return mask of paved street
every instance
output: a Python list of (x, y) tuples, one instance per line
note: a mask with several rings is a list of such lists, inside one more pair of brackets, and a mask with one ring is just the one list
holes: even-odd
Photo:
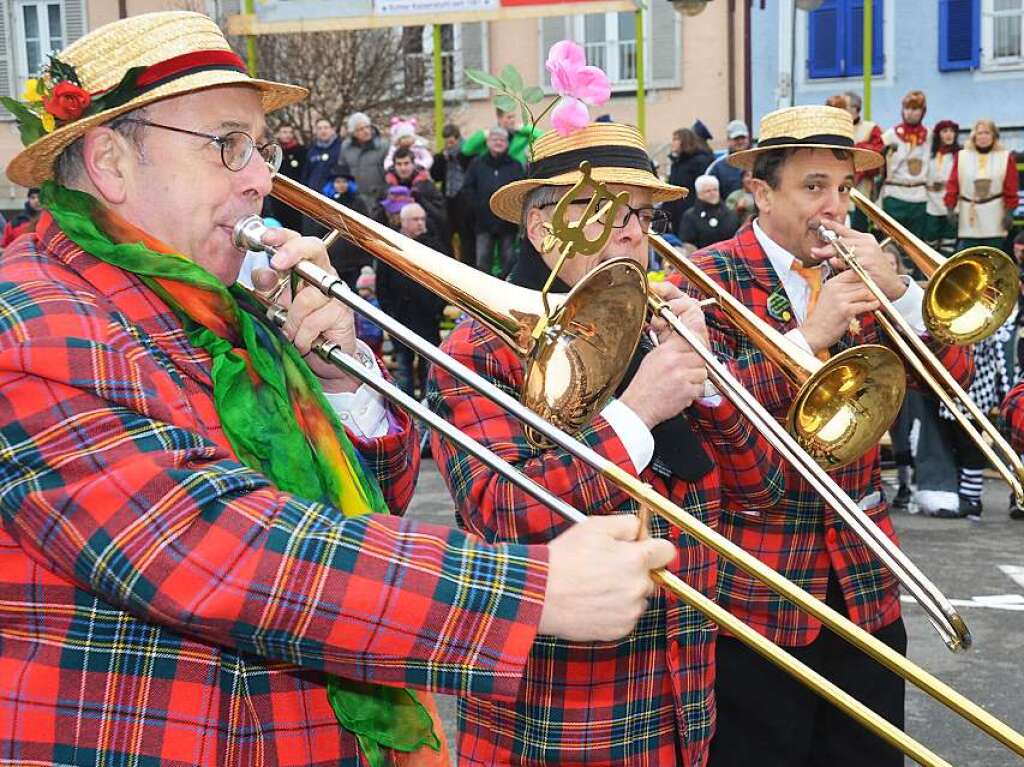
[[(992, 479), (986, 481), (984, 520), (979, 523), (939, 520), (908, 514), (896, 515), (895, 522), (906, 551), (948, 598), (968, 603), (959, 608), (974, 633), (974, 648), (957, 656), (948, 651), (921, 613), (913, 604), (904, 604), (909, 636), (911, 659), (1018, 730), (1024, 731), (1024, 669), (1020, 666), (1024, 653), (1024, 522), (1012, 522), (1006, 515), (1007, 495), (1004, 484)], [(1009, 767), (1023, 763), (1002, 746), (911, 686), (907, 704), (907, 727), (911, 735), (957, 767)], [(416, 518), (453, 524), (452, 504), (432, 461), (425, 461), (410, 514)], [(451, 739), (455, 706), (450, 698), (439, 699)]]

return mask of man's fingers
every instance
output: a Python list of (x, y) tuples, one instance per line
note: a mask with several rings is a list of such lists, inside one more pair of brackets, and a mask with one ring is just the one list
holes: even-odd
[(286, 279), (286, 275), (281, 275), (272, 269), (266, 268), (257, 268), (252, 270), (251, 277), (253, 286), (256, 290), (264, 293), (273, 290), (278, 284), (280, 279)]
[(659, 282), (652, 282), (649, 286), (651, 290), (663, 300), (667, 301), (671, 301), (685, 295), (679, 288), (670, 282), (665, 281)]
[[(331, 269), (326, 249), (322, 241), (314, 237), (295, 237), (289, 238), (289, 239), (278, 247), (271, 260), (271, 266), (276, 270), (283, 272), (289, 270), (301, 261), (310, 261), (325, 269)], [(275, 235), (278, 230), (271, 230)], [(270, 237), (269, 233), (266, 237)]]
[(620, 514), (600, 517), (591, 517), (594, 526), (606, 534), (612, 539), (626, 541), (636, 541), (639, 531), (639, 520), (636, 516), (629, 514)]
[(673, 561), (676, 556), (676, 548), (670, 541), (660, 538), (647, 538), (639, 543), (643, 548), (643, 554), (646, 570), (653, 570), (668, 566)]
[(305, 286), (299, 290), (297, 295), (290, 304), (287, 317), (282, 329), (286, 337), (294, 341), (300, 326), (310, 314), (329, 304), (332, 300), (316, 289), (309, 286)]
[(344, 310), (336, 301), (331, 301), (310, 312), (300, 323), (293, 339), (293, 343), (303, 356), (310, 351), (313, 343), (319, 335), (337, 326), (343, 321)]
[(289, 241), (301, 237), (299, 233), (289, 229), (281, 228), (271, 228), (266, 231), (261, 240), (265, 245), (277, 248)]

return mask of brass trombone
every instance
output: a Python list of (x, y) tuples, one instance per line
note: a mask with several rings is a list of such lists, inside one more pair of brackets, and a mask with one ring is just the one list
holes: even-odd
[[(983, 338), (1004, 322), (1016, 301), (1018, 280), (1016, 268), (1006, 255), (992, 248), (971, 248), (943, 262), (940, 256), (929, 254), (930, 248), (854, 189), (850, 195), (865, 214), (906, 251), (931, 279), (925, 293), (924, 310), (926, 323), (933, 335), (964, 343)], [(922, 382), (930, 388), (1009, 485), (1019, 504), (1024, 504), (1024, 462), (897, 310), (859, 262), (856, 255), (823, 223), (818, 228), (818, 234), (865, 284), (882, 307), (874, 312), (877, 321)], [(1010, 283), (1004, 262), (1008, 262), (1013, 276)], [(988, 444), (983, 435), (987, 435), (993, 444)]]
[[(912, 683), (1024, 757), (1024, 737), (803, 590), (581, 442), (537, 415), (503, 390), (491, 384), (353, 294), (340, 279), (309, 263), (300, 263), (294, 270), (302, 279), (360, 312), (424, 356), (509, 412), (557, 446), (587, 464), (644, 507), (654, 511), (764, 583), (906, 680)], [(274, 179), (274, 195), (335, 230), (415, 279), (430, 272), (420, 259), (424, 247), (282, 177)], [(764, 655), (922, 764), (944, 764), (898, 731), (894, 732), (867, 717), (861, 705), (834, 694), (827, 683), (804, 672), (792, 657), (722, 610), (682, 583), (669, 580), (670, 588), (695, 607)], [(440, 294), (450, 300), (453, 293), (469, 297), (468, 304), (475, 305), (483, 290), (475, 285), (465, 287), (440, 285)], [(524, 324), (514, 316), (498, 318), (508, 327), (533, 325), (530, 317)], [(488, 281), (477, 272), (473, 277), (474, 284)], [(656, 580), (666, 585), (664, 577), (655, 573)], [(453, 263), (446, 257), (434, 254), (437, 258)]]
[(946, 259), (855, 188), (851, 189), (851, 200), (874, 225), (901, 248), (921, 271), (927, 280), (922, 309), (924, 321), (930, 335), (945, 344), (962, 345), (977, 343), (995, 332), (1008, 318), (1016, 305), (1019, 282), (1017, 266), (1009, 256), (996, 248), (985, 246), (967, 248)]
[[(713, 601), (668, 570), (662, 568), (651, 572), (653, 580), (739, 639), (919, 763), (928, 767), (951, 767), (947, 762), (799, 660), (778, 647)], [(464, 433), (393, 384), (369, 371), (360, 363), (342, 352), (336, 344), (319, 337), (311, 347), (323, 360), (335, 365), (391, 400), (442, 434), (485, 465), (568, 521), (579, 524), (586, 516), (513, 467), (488, 448)], [(305, 280), (328, 288), (325, 292), (358, 311), (421, 354), (448, 369), (480, 393), (490, 396), (495, 387), (453, 360), (451, 369), (442, 359), (448, 357), (437, 348), (349, 290), (340, 280), (313, 266), (301, 264), (295, 270)], [(266, 229), (258, 217), (250, 217), (236, 226), (236, 241), (245, 249), (273, 251), (261, 243), (262, 234)], [(286, 311), (256, 291), (247, 291), (248, 296), (267, 313), (270, 320), (280, 327), (286, 320)], [(533, 419), (543, 419), (528, 410)]]
[(918, 602), (950, 651), (964, 650), (972, 644), (970, 631), (954, 606), (834, 480), (790, 434), (809, 431), (793, 427), (794, 420), (818, 424), (839, 421), (840, 428), (814, 430), (831, 432), (840, 448), (853, 441), (858, 449), (848, 452), (851, 461), (876, 444), (889, 425), (904, 394), (905, 370), (894, 352), (878, 345), (863, 345), (848, 350), (824, 363), (799, 349), (657, 235), (649, 237), (652, 246), (691, 283), (717, 304), (729, 321), (749, 337), (768, 359), (779, 364), (790, 379), (800, 387), (788, 414), (789, 430), (785, 429), (671, 311), (654, 297), (651, 307), (703, 357), (710, 378), (771, 443), (858, 536)]

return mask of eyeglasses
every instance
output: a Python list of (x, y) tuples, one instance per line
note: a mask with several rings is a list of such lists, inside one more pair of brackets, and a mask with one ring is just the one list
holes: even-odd
[(255, 149), (273, 173), (280, 169), (283, 158), (283, 151), (279, 144), (273, 142), (257, 145), (253, 137), (242, 131), (232, 131), (223, 135), (209, 134), (161, 124), (135, 118), (122, 118), (122, 122), (130, 122), (208, 139), (219, 147), (223, 166), (234, 172), (239, 172), (247, 166)]
[[(643, 234), (661, 234), (668, 231), (670, 220), (668, 213), (662, 210), (651, 207), (634, 208), (627, 204), (623, 203), (615, 207), (615, 219), (610, 226), (616, 230), (627, 226), (632, 216), (636, 216)], [(589, 201), (588, 199), (574, 200), (571, 204), (586, 205)], [(559, 202), (552, 202), (538, 206), (542, 208), (556, 206)], [(607, 222), (599, 218), (598, 222), (605, 226)]]

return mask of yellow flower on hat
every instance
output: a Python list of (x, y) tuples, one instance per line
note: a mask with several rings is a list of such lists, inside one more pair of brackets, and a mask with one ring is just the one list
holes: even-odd
[(24, 102), (31, 103), (39, 103), (43, 101), (43, 97), (39, 92), (39, 78), (31, 78), (26, 83), (25, 90), (21, 97)]
[(55, 129), (55, 119), (53, 115), (44, 111), (40, 115), (42, 126), (46, 133), (52, 133)]

